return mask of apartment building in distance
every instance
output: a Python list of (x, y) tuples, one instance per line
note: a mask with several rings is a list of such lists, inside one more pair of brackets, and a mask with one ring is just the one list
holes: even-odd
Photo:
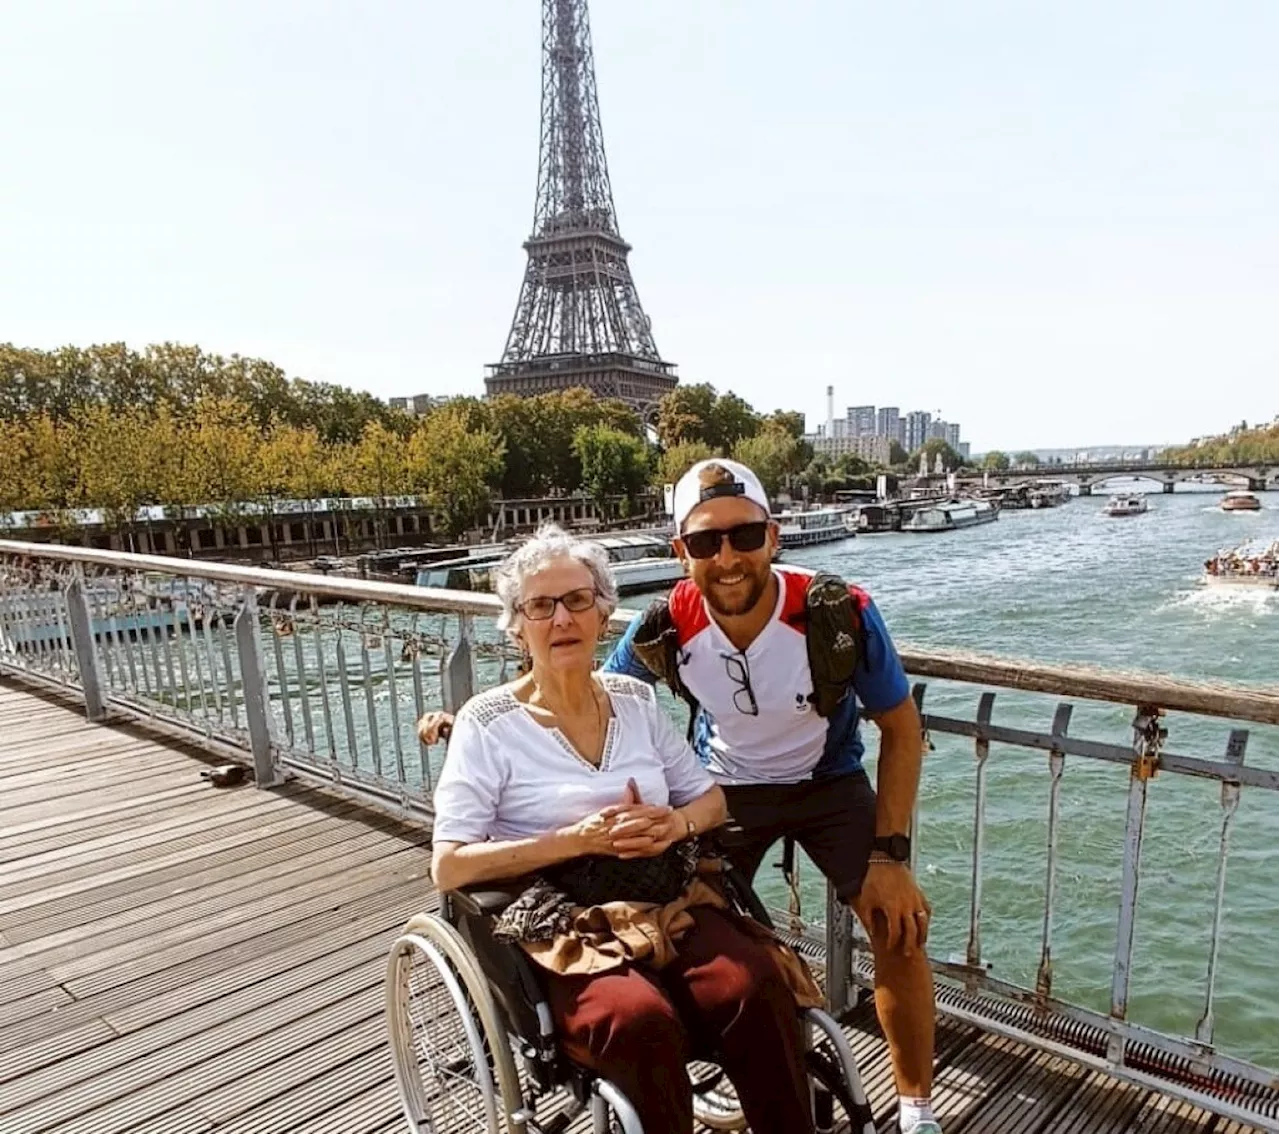
[(872, 405), (848, 407), (846, 418), (849, 428), (850, 435), (854, 437), (873, 436), (878, 435), (876, 407)]
[(422, 416), (452, 400), (447, 396), (435, 396), (427, 394), (420, 394), (406, 397), (392, 397), (387, 399), (389, 407), (394, 410), (399, 410), (413, 416)]
[(834, 387), (827, 386), (827, 421), (805, 437), (816, 453), (831, 457), (852, 454), (876, 464), (889, 464), (891, 445), (898, 443), (909, 455), (931, 440), (942, 440), (960, 455), (967, 457), (968, 444), (960, 441), (961, 426), (957, 423), (947, 421), (929, 411), (916, 410), (903, 414), (897, 406), (877, 407), (873, 405), (848, 406), (844, 416), (837, 418), (834, 412)]
[(880, 407), (876, 414), (876, 425), (875, 432), (877, 436), (883, 437), (901, 444), (903, 437), (903, 420), (898, 407)]

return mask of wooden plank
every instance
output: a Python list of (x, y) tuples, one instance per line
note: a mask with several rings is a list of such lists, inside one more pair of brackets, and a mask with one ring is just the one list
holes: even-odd
[(148, 806), (154, 809), (171, 799), (198, 794), (207, 794), (208, 786), (201, 781), (152, 793), (145, 801), (135, 797), (91, 806), (87, 805), (56, 815), (46, 815), (21, 821), (7, 819), (5, 826), (7, 834), (13, 835), (52, 828), (64, 829), (67, 825), (96, 816), (110, 815), (125, 811), (135, 811)]
[(103, 870), (109, 870), (111, 860), (117, 856), (138, 855), (144, 848), (177, 842), (184, 837), (201, 837), (222, 829), (221, 819), (229, 813), (235, 813), (232, 818), (244, 817), (263, 808), (288, 809), (289, 803), (267, 793), (255, 791), (252, 787), (240, 787), (221, 792), (209, 787), (209, 795), (203, 808), (157, 824), (149, 830), (136, 826), (129, 830), (86, 838), (77, 844), (59, 849), (30, 854), (18, 860), (0, 864), (0, 889), (37, 875), (46, 878), (55, 870), (60, 878), (72, 877), (68, 872), (87, 863), (99, 863)]
[(142, 881), (134, 880), (101, 896), (76, 894), (71, 898), (23, 910), (24, 919), (9, 928), (15, 943), (102, 921), (114, 915), (182, 893), (192, 893), (208, 886), (226, 887), (228, 891), (236, 889), (241, 877), (269, 867), (285, 872), (315, 851), (336, 846), (351, 833), (367, 830), (364, 826), (329, 822), (318, 822), (284, 830), (268, 840), (260, 840), (250, 853), (239, 847), (205, 857), (198, 862), (150, 876)]
[(1147, 1100), (1148, 1092), (1121, 1082), (1099, 1072), (1090, 1072), (1060, 1109), (1042, 1125), (1037, 1134), (1123, 1134), (1131, 1129), (1132, 1122)]
[(328, 816), (290, 807), (282, 800), (277, 807), (256, 809), (251, 814), (221, 824), (203, 837), (179, 839), (152, 856), (116, 856), (111, 859), (111, 868), (95, 871), (91, 863), (58, 871), (56, 885), (42, 884), (40, 879), (23, 881), (0, 887), (0, 919), (7, 924), (17, 924), (40, 915), (60, 900), (75, 900), (89, 892), (99, 894), (184, 875), (193, 862), (206, 861), (215, 854), (235, 852), (244, 846), (258, 844), (277, 835), (328, 822)]
[(157, 776), (146, 776), (137, 785), (124, 780), (109, 786), (101, 786), (97, 792), (71, 792), (65, 802), (55, 797), (18, 805), (3, 812), (5, 823), (17, 826), (53, 815), (65, 815), (68, 808), (73, 809), (84, 802), (98, 805), (139, 798), (169, 788), (182, 786), (198, 778), (184, 765), (179, 764)]
[(131, 943), (48, 968), (49, 973), (77, 999), (150, 975), (195, 954), (223, 950), (253, 939), (262, 932), (261, 912), (273, 912), (272, 925), (297, 922), (341, 907), (346, 897), (368, 897), (410, 882), (423, 886), (429, 874), (422, 856), (400, 851), (389, 858), (355, 872), (359, 876), (343, 880), (340, 887), (328, 885), (296, 902), (272, 900), (236, 908), (223, 915), (158, 935), (142, 952)]
[(102, 1047), (115, 1038), (115, 1033), (104, 1021), (95, 1018), (79, 1025), (42, 1038), (39, 1042), (19, 1047), (5, 1053), (0, 1062), (0, 1083), (17, 1078), (39, 1068), (53, 1064), (84, 1051)]
[(389, 1051), (383, 1046), (252, 1108), (218, 1125), (218, 1134), (359, 1134), (386, 1129), (392, 1123), (404, 1125), (395, 1088)]
[[(285, 1089), (290, 1082), (284, 1062), (294, 1056), (288, 1067), (294, 1075), (318, 1074), (386, 1042), (381, 997), (355, 994), (328, 1009), (288, 1023), (210, 1060), (130, 1089), (125, 1082), (123, 1095), (109, 1094), (118, 1084), (104, 1084), (99, 1093), (74, 1088), (6, 1116), (5, 1134), (39, 1134), (55, 1130), (60, 1134), (117, 1134), (199, 1099), (199, 1112), (214, 1120), (247, 1107), (255, 1097), (261, 1098), (265, 1082)], [(238, 1108), (234, 1096), (243, 1100)]]
[(415, 913), (430, 907), (430, 900), (417, 880), (401, 889), (364, 896), (321, 916), (285, 925), (264, 926), (261, 935), (238, 946), (195, 955), (188, 953), (167, 968), (130, 983), (78, 1001), (55, 1015), (33, 1018), (15, 1025), (0, 1024), (0, 1055), (40, 1042), (46, 1037), (96, 1018), (104, 1012), (119, 1012), (135, 1005), (144, 1016), (142, 1023), (151, 1022), (145, 1013), (153, 1010), (149, 1003), (161, 1004), (165, 995), (192, 1005), (214, 999), (230, 988), (241, 987), (246, 979), (260, 979), (274, 971), (276, 965), (308, 958), (319, 950), (376, 932), (394, 932)]
[[(1020, 1075), (1030, 1055), (1025, 1046), (1005, 1038), (992, 1035), (982, 1035), (953, 1055), (935, 1075), (932, 1093), (933, 1108), (943, 1127), (948, 1130), (961, 1125), (982, 1107), (984, 1100), (1001, 1093)], [(891, 1134), (896, 1134), (896, 1117), (890, 1129)]]
[(946, 1128), (950, 1134), (1014, 1134), (1040, 1130), (1043, 1124), (1063, 1106), (1087, 1075), (1079, 1064), (1044, 1053), (1036, 1053), (1019, 1068), (1012, 1081), (1007, 1081), (998, 1092), (991, 1093), (960, 1120), (949, 1120)]
[[(1131, 1128), (1132, 1134), (1208, 1134), (1212, 1131), (1216, 1134), (1227, 1134), (1226, 1126), (1236, 1127), (1234, 1123), (1228, 1124), (1190, 1103), (1177, 1101), (1164, 1096), (1152, 1095), (1146, 1102), (1142, 1110), (1134, 1119)], [(1242, 1131), (1246, 1128), (1238, 1127)]]
[(89, 1052), (0, 1086), (0, 1112), (10, 1116), (7, 1122), (20, 1120), (25, 1113), (39, 1111), (41, 1121), (64, 1118), (140, 1090), (184, 1070), (224, 1058), (249, 1042), (271, 1034), (303, 1018), (319, 1013), (352, 997), (364, 995), (376, 1002), (383, 974), (382, 958), (376, 958), (300, 990), (281, 1000), (268, 1003), (176, 1042), (166, 1037), (162, 1028), (147, 1029), (109, 1043), (100, 1051)]
[(15, 933), (15, 944), (6, 951), (7, 956), (19, 957), (39, 954), (43, 963), (50, 966), (83, 953), (83, 941), (91, 937), (93, 948), (100, 949), (154, 934), (178, 924), (214, 914), (247, 901), (246, 893), (258, 898), (301, 886), (318, 879), (325, 879), (331, 887), (335, 868), (346, 870), (392, 853), (381, 834), (345, 828), (337, 830), (328, 846), (334, 858), (331, 863), (304, 857), (228, 879), (226, 883), (195, 888), (180, 885), (162, 900), (137, 904), (114, 915), (86, 922), (54, 934), (30, 935), (26, 926)]

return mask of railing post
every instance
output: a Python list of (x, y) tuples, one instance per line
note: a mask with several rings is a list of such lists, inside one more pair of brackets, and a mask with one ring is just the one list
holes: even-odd
[(86, 718), (92, 722), (102, 722), (107, 716), (107, 705), (101, 664), (93, 634), (91, 614), (81, 569), (77, 569), (75, 575), (66, 592), (66, 599), (70, 635), (79, 673), (85, 704)]
[(256, 600), (251, 589), (245, 588), (242, 606), (236, 615), (234, 625), (241, 680), (242, 694), (254, 765), (255, 781), (259, 787), (269, 787), (277, 782), (269, 725), (267, 689), (258, 632), (258, 613)]
[[(1139, 705), (1134, 721), (1134, 758), (1131, 767), (1125, 828), (1120, 903), (1111, 995), (1110, 1016), (1123, 1021), (1127, 1016), (1134, 938), (1148, 782), (1158, 773), (1161, 749), (1167, 733), (1160, 721), (1162, 710), (1154, 706)], [(1124, 1040), (1117, 1032), (1108, 1041), (1107, 1059), (1118, 1066), (1124, 1062)]]
[(458, 617), (459, 634), (458, 641), (442, 666), (442, 699), (445, 710), (455, 715), (458, 710), (473, 694), (473, 677), (470, 640), (472, 623), (472, 616), (461, 612)]
[(838, 897), (832, 884), (828, 882), (826, 888), (827, 900), (826, 923), (826, 1009), (838, 1021), (849, 1010), (855, 1006), (855, 987), (853, 976), (854, 937), (851, 910), (847, 903)]

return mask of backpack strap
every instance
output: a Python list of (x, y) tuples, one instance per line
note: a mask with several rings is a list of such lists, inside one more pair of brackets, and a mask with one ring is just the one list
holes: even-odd
[(688, 705), (691, 713), (689, 729), (692, 735), (693, 720), (699, 706), (698, 701), (681, 679), (679, 671), (679, 641), (668, 599), (654, 599), (641, 616), (641, 622), (631, 642), (633, 652), (643, 665), (658, 679), (667, 683), (673, 693)]
[(806, 592), (806, 646), (814, 693), (815, 708), (820, 716), (828, 719), (851, 689), (858, 664), (865, 663), (865, 637), (857, 601), (842, 578), (830, 572), (818, 572), (812, 578)]

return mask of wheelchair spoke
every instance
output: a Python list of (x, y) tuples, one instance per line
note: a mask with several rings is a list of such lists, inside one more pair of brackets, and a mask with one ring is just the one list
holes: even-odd
[(468, 1014), (465, 1018), (437, 963), (414, 950), (408, 982), (408, 1015), (424, 1093), (434, 1133), (443, 1134), (488, 1134), (492, 1130), (488, 1117), (494, 1096), (492, 1059), (483, 1029), (475, 1025), (474, 1010), (464, 990), (461, 995)]

